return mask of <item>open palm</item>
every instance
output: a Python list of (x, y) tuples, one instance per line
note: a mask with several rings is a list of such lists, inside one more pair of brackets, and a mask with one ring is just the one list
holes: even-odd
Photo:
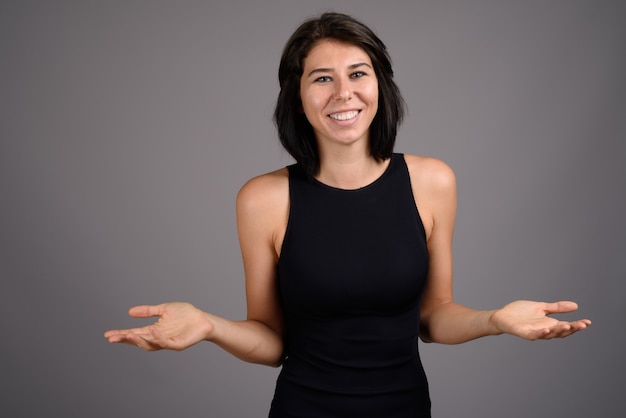
[(129, 311), (129, 315), (136, 318), (159, 317), (154, 324), (139, 328), (106, 331), (104, 335), (111, 343), (124, 343), (136, 346), (148, 351), (153, 351), (162, 349), (183, 350), (205, 339), (210, 333), (213, 327), (206, 314), (189, 303), (175, 302), (158, 305), (145, 305), (133, 307)]
[(492, 322), (500, 332), (506, 333), (521, 337), (530, 340), (560, 338), (568, 336), (587, 327), (592, 321), (585, 319), (570, 322), (566, 321), (561, 321), (548, 315), (575, 311), (578, 307), (575, 302), (565, 301), (550, 303), (538, 302), (521, 300), (510, 303), (494, 313), (491, 318)]

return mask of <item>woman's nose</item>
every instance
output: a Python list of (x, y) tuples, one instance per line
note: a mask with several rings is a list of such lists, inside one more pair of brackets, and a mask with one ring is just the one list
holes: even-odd
[(345, 101), (352, 98), (352, 89), (348, 80), (338, 79), (336, 83), (335, 98), (337, 100), (341, 100)]

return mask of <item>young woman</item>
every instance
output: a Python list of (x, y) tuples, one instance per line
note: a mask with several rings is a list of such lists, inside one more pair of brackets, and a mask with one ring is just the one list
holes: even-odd
[(231, 321), (200, 310), (186, 302), (133, 307), (129, 315), (140, 318), (158, 316), (156, 324), (141, 328), (105, 332), (109, 342), (130, 344), (148, 350), (168, 349), (181, 350), (206, 339), (245, 361), (282, 367), (269, 415), (273, 417), (345, 417), (349, 416), (430, 417), (430, 403), (427, 383), (418, 352), (418, 339), (452, 345), (488, 335), (507, 333), (533, 340), (568, 336), (591, 325), (588, 319), (565, 323), (547, 315), (577, 310), (575, 302), (550, 303), (517, 301), (496, 310), (478, 311), (459, 305), (452, 298), (452, 241), (456, 203), (455, 178), (451, 169), (441, 161), (431, 158), (393, 153), (397, 128), (402, 119), (404, 102), (395, 83), (387, 48), (369, 28), (347, 15), (327, 13), (303, 23), (288, 40), (279, 67), (280, 91), (274, 117), (282, 144), (296, 160), (296, 164), (252, 179), (242, 187), (237, 199), (237, 220), (246, 278), (247, 320)]

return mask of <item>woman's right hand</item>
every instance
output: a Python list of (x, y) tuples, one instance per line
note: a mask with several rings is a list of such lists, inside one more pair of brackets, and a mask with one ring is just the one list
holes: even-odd
[(123, 343), (136, 346), (147, 351), (166, 349), (181, 351), (210, 337), (214, 327), (208, 315), (191, 304), (182, 302), (172, 302), (154, 306), (148, 305), (137, 306), (129, 309), (129, 315), (136, 318), (159, 317), (154, 324), (139, 328), (106, 331), (104, 336), (111, 343)]

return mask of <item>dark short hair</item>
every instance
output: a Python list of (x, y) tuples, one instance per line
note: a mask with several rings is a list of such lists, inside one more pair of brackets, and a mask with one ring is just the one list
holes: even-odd
[(404, 115), (405, 103), (397, 86), (393, 79), (391, 60), (385, 45), (370, 28), (348, 15), (337, 13), (324, 13), (318, 17), (307, 20), (300, 25), (288, 40), (282, 54), (278, 73), (280, 89), (274, 113), (274, 119), (282, 145), (310, 176), (316, 174), (319, 169), (319, 154), (313, 129), (303, 112), (300, 96), (300, 82), (303, 71), (304, 60), (312, 48), (322, 40), (331, 39), (351, 44), (362, 48), (370, 57), (378, 82), (378, 110), (370, 127), (370, 154), (378, 161), (390, 158), (392, 154), (398, 127)]

